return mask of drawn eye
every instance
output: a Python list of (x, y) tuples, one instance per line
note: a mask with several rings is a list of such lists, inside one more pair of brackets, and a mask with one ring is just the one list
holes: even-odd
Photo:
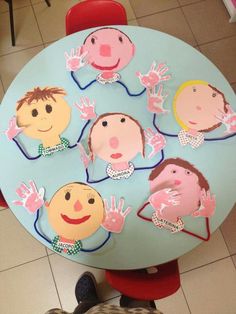
[(193, 92), (196, 92), (197, 91), (195, 86), (194, 88), (193, 86)]
[(212, 97), (216, 97), (218, 95), (216, 93), (212, 93)]
[(52, 106), (48, 104), (46, 106), (46, 111), (47, 113), (51, 113), (52, 111)]
[(35, 117), (39, 114), (38, 113), (37, 109), (33, 109), (32, 112), (32, 116)]
[(172, 173), (174, 174), (178, 172), (174, 169), (172, 169), (171, 172)]
[(185, 174), (187, 175), (191, 175), (193, 173), (191, 171), (187, 170), (185, 170)]
[(125, 118), (121, 118), (120, 122), (123, 123), (126, 121)]
[(89, 204), (94, 204), (95, 203), (95, 199), (93, 198), (89, 198), (88, 201)]
[(107, 121), (103, 121), (102, 124), (102, 126), (106, 127), (108, 124), (108, 122)]
[(69, 200), (71, 196), (70, 192), (67, 192), (65, 195), (65, 199), (68, 201)]
[(123, 39), (120, 35), (119, 37), (119, 41), (122, 43), (123, 43)]
[(91, 40), (91, 42), (94, 46), (95, 42), (95, 38), (92, 37)]

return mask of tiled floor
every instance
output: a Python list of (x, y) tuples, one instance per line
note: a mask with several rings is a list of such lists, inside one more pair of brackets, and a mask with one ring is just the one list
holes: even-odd
[[(71, 262), (47, 250), (30, 236), (19, 224), (9, 209), (4, 210), (0, 208), (0, 314), (43, 314), (48, 308), (59, 307), (72, 311), (76, 304), (74, 293), (74, 286), (80, 274), (89, 268), (84, 266)], [(130, 24), (154, 28), (171, 34), (196, 47), (217, 65), (236, 91), (236, 24), (228, 24), (228, 14), (221, 0), (119, 0), (126, 8)], [(214, 233), (210, 242), (203, 244), (179, 260), (182, 288), (174, 295), (157, 302), (158, 307), (166, 314), (183, 314), (187, 313), (200, 314), (236, 314), (236, 206), (218, 231)], [(43, 0), (14, 0), (16, 33), (16, 47), (11, 46), (7, 6), (4, 0), (0, 0), (0, 101), (15, 76), (30, 59), (50, 43), (64, 36), (64, 18), (66, 11), (78, 0), (51, 0), (52, 7), (48, 8)], [(98, 280), (102, 299), (117, 304), (119, 293), (109, 288), (104, 281), (104, 274), (102, 270), (91, 269)]]

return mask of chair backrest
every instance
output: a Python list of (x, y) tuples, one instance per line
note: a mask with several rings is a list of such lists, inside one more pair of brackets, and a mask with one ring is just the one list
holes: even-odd
[(8, 206), (0, 190), (0, 207), (2, 207), (7, 208)]
[(106, 278), (109, 284), (114, 288), (122, 293), (122, 294), (135, 299), (146, 300), (157, 300), (166, 297), (175, 293), (179, 289), (180, 285), (180, 278), (177, 259), (176, 260), (157, 266), (158, 271), (154, 274), (148, 274), (145, 270), (123, 271), (110, 270), (106, 270)]
[(125, 8), (119, 3), (115, 1), (111, 0), (86, 0), (75, 5), (69, 9), (66, 15), (66, 36), (82, 30), (90, 28), (99, 26), (116, 25), (127, 25), (127, 18)]

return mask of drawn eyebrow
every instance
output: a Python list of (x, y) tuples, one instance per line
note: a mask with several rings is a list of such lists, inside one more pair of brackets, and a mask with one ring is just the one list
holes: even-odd
[(82, 190), (87, 191), (91, 191), (91, 189), (85, 188)]
[(94, 35), (92, 35), (93, 38), (98, 39), (98, 37)]

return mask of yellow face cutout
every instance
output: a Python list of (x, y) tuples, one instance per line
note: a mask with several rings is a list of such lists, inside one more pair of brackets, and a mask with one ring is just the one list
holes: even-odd
[(54, 95), (55, 101), (51, 98), (44, 100), (40, 100), (31, 102), (30, 104), (24, 103), (17, 112), (17, 123), (19, 127), (23, 127), (23, 133), (28, 136), (32, 138), (41, 140), (43, 142), (48, 143), (52, 146), (58, 144), (58, 139), (60, 135), (67, 127), (70, 121), (71, 112), (71, 108), (65, 100), (62, 95)]
[(62, 237), (71, 240), (81, 240), (88, 237), (98, 230), (103, 221), (105, 213), (103, 201), (98, 192), (86, 184), (76, 183), (72, 183), (62, 187), (55, 193), (50, 202), (45, 204), (47, 209), (49, 223), (57, 234)]

